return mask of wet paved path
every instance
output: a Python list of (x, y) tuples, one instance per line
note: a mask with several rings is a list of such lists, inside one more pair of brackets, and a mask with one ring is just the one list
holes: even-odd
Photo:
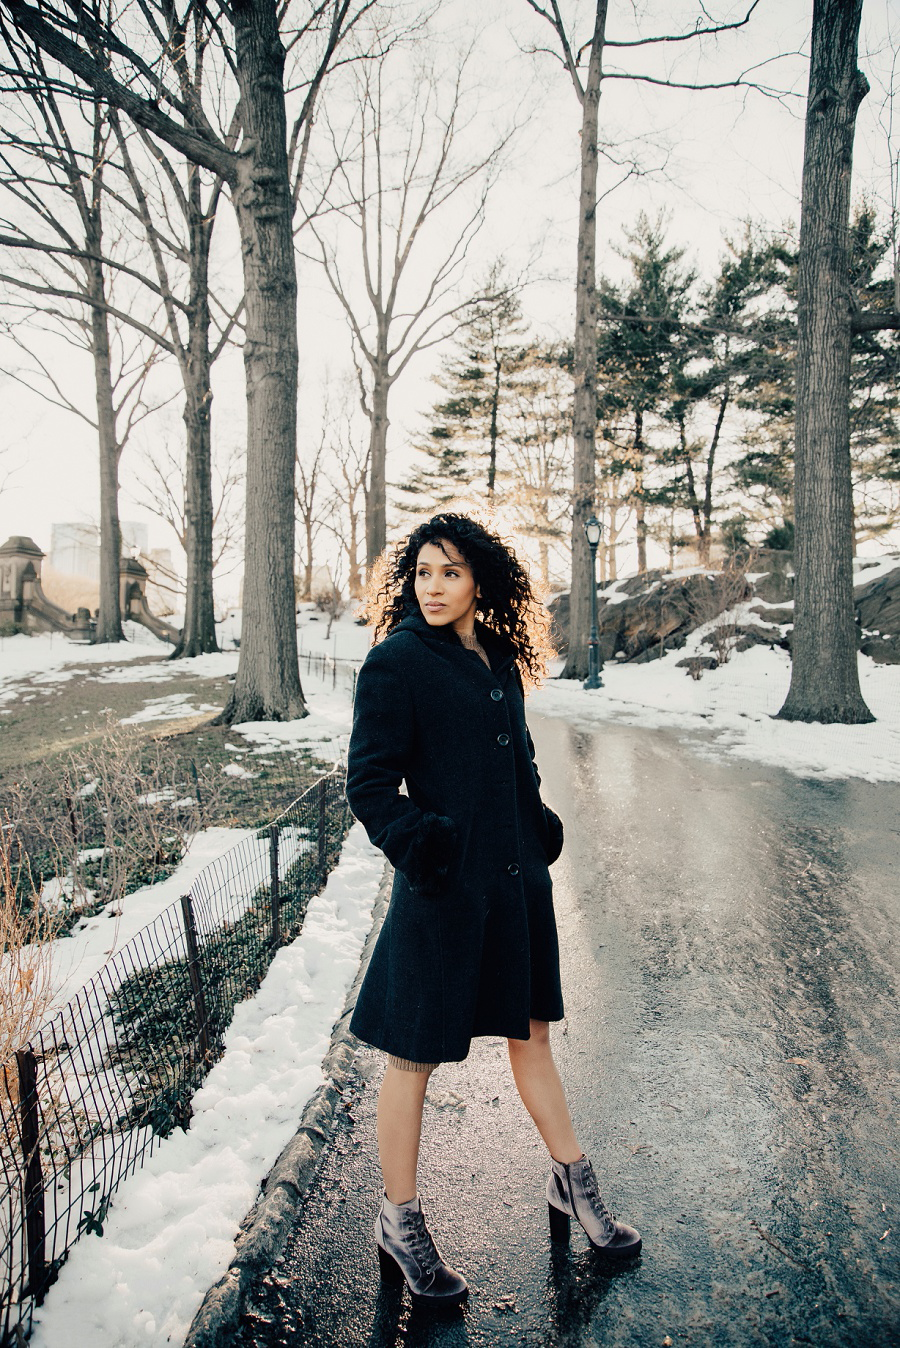
[(271, 1345), (572, 1345), (790, 1345), (887, 1348), (900, 1342), (900, 1173), (897, 1119), (900, 788), (849, 782), (808, 782), (768, 768), (700, 758), (668, 735), (609, 725), (587, 733), (558, 720), (532, 718), (546, 800), (565, 817), (568, 845), (554, 872), (568, 1021), (553, 1034), (579, 1135), (613, 1210), (641, 1228), (646, 1246), (637, 1264), (610, 1276), (579, 1235), (568, 1253), (550, 1249), (544, 1199), (546, 1156), (515, 1093), (502, 1041), (479, 1041), (465, 1064), (443, 1066), (431, 1081), (419, 1182), (437, 1242), (474, 1288), (467, 1312), (443, 1321), (411, 1313), (407, 1297), (380, 1286), (370, 1237), (379, 1184), (374, 1137), (376, 1054), (362, 1061), (362, 1073), (279, 1268), (257, 1288), (241, 1341), (243, 1348)]

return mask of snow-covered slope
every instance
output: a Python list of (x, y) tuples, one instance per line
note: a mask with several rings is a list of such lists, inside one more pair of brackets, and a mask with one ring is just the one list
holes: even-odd
[(226, 1036), (225, 1052), (194, 1099), (194, 1115), (187, 1132), (176, 1131), (118, 1191), (105, 1221), (103, 1238), (87, 1235), (76, 1245), (37, 1315), (33, 1348), (158, 1348), (181, 1343), (206, 1291), (232, 1262), (238, 1225), (255, 1201), (261, 1182), (297, 1126), (305, 1105), (323, 1080), (321, 1064), (359, 963), (384, 865), (383, 858), (369, 843), (360, 825), (354, 826), (323, 892), (311, 901), (300, 937), (278, 952), (257, 994), (239, 1005)]

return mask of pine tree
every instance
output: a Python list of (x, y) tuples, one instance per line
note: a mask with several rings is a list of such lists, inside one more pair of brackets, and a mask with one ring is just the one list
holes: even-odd
[[(735, 466), (736, 486), (758, 500), (761, 517), (786, 540), (793, 531), (793, 501), (797, 271), (797, 239), (784, 238), (772, 244), (778, 270), (766, 308), (767, 332), (759, 334), (755, 378), (749, 381), (741, 404), (754, 415), (754, 422), (743, 438), (745, 449)], [(897, 389), (897, 374), (900, 369), (900, 339), (895, 331), (853, 331), (850, 372), (850, 449), (854, 496), (855, 541), (879, 535), (900, 521), (900, 503), (895, 485), (900, 481), (900, 396)], [(855, 311), (890, 311), (893, 301), (893, 285), (889, 270), (890, 238), (870, 203), (864, 200), (857, 205), (850, 224), (851, 303)]]
[(554, 553), (566, 562), (560, 573), (566, 575), (570, 565), (569, 547), (573, 450), (573, 385), (570, 354), (556, 346), (534, 347), (524, 353), (510, 382), (509, 403), (504, 426), (508, 468), (502, 477), (504, 506), (501, 513), (535, 549), (541, 583), (548, 590), (553, 582), (551, 558)]
[(636, 513), (639, 572), (646, 572), (647, 505), (652, 501), (645, 478), (652, 447), (648, 439), (650, 419), (662, 415), (674, 367), (683, 361), (684, 327), (689, 296), (695, 273), (682, 267), (685, 249), (666, 246), (664, 215), (652, 221), (642, 212), (633, 231), (625, 231), (629, 247), (622, 252), (631, 265), (631, 278), (620, 287), (602, 279), (598, 291), (600, 317), (598, 343), (598, 412), (603, 438), (601, 477), (620, 485), (627, 474), (630, 483), (624, 494)]
[[(509, 400), (509, 379), (519, 367), (527, 346), (518, 291), (507, 275), (502, 262), (496, 262), (490, 269), (481, 288), (466, 309), (451, 353), (443, 361), (435, 382), (447, 395), (432, 408), (429, 429), (415, 447), (424, 457), (400, 488), (403, 493), (424, 499), (437, 508), (479, 495), (482, 482), (485, 486), (489, 505), (494, 502), (501, 446), (504, 410)], [(403, 505), (406, 510), (419, 510), (418, 502)]]
[[(782, 410), (788, 358), (785, 353), (794, 332), (790, 320), (785, 317), (779, 284), (781, 277), (781, 246), (747, 225), (740, 241), (728, 241), (715, 278), (704, 290), (682, 333), (678, 360), (672, 361), (665, 418), (676, 432), (675, 443), (659, 459), (674, 472), (665, 491), (656, 493), (674, 508), (689, 512), (700, 563), (709, 564), (715, 514), (722, 507), (722, 483), (736, 481), (725, 452), (734, 439), (733, 425), (736, 414), (770, 405), (773, 412)], [(729, 522), (733, 536), (741, 516)]]

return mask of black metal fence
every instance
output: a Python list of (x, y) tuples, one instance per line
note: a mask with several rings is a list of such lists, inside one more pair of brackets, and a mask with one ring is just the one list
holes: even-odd
[(256, 990), (279, 945), (298, 934), (310, 898), (319, 891), (337, 859), (350, 822), (341, 767), (319, 779), (269, 826), (230, 850), (198, 874), (189, 891), (131, 939), (69, 1003), (0, 1070), (0, 1345), (21, 1344), (31, 1325), (33, 1307), (40, 1302), (77, 1238), (89, 1232), (101, 1234), (109, 1203), (118, 1185), (168, 1133), (191, 1118), (191, 1097), (218, 1056), (236, 1004)]
[(332, 656), (325, 652), (300, 652), (299, 657), (300, 670), (310, 676), (316, 677), (326, 684), (330, 683), (333, 688), (339, 683), (348, 688), (352, 697), (355, 697), (356, 682), (360, 661), (349, 658)]

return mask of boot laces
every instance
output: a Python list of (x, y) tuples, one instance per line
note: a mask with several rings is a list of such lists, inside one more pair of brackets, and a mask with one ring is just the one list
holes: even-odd
[(598, 1190), (596, 1177), (592, 1167), (587, 1169), (584, 1181), (584, 1192), (595, 1212), (599, 1215), (610, 1230), (614, 1229), (614, 1219)]
[(423, 1213), (410, 1213), (410, 1247), (424, 1275), (428, 1275), (440, 1262), (440, 1257), (432, 1237), (426, 1226)]

